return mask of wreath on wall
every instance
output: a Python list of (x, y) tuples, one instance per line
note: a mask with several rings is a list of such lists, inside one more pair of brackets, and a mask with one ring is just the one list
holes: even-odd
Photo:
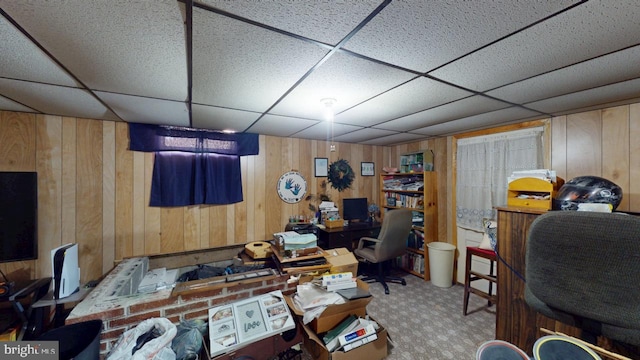
[(350, 188), (355, 176), (354, 172), (349, 164), (347, 160), (339, 159), (331, 164), (329, 167), (328, 176), (328, 180), (332, 187), (340, 191)]

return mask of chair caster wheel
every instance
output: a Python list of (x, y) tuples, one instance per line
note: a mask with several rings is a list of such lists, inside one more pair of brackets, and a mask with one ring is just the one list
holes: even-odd
[(406, 286), (406, 281), (403, 279), (401, 283), (403, 286)]

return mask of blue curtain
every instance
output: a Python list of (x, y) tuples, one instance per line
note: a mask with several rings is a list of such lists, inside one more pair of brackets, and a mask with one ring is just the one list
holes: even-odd
[(210, 131), (130, 123), (130, 150), (150, 152), (155, 152), (155, 157), (151, 189), (150, 206), (170, 207), (203, 204), (231, 204), (243, 201), (240, 159), (240, 155), (258, 155), (258, 134), (226, 134)]

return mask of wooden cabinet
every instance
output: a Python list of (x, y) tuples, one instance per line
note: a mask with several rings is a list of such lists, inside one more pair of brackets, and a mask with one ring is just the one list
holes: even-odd
[(430, 280), (428, 257), (426, 250), (426, 244), (437, 240), (437, 214), (436, 173), (432, 171), (423, 172), (384, 174), (380, 176), (381, 201), (382, 217), (386, 211), (399, 208), (407, 208), (412, 210), (414, 219), (412, 233), (409, 240), (407, 254), (400, 260), (399, 265), (405, 270), (426, 280)]

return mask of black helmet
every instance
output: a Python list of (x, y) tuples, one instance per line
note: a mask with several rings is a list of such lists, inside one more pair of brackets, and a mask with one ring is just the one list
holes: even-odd
[(595, 176), (580, 176), (572, 179), (565, 183), (559, 190), (553, 202), (553, 206), (554, 210), (578, 210), (578, 203), (598, 203), (611, 204), (614, 211), (622, 200), (622, 189), (614, 183), (606, 179)]

